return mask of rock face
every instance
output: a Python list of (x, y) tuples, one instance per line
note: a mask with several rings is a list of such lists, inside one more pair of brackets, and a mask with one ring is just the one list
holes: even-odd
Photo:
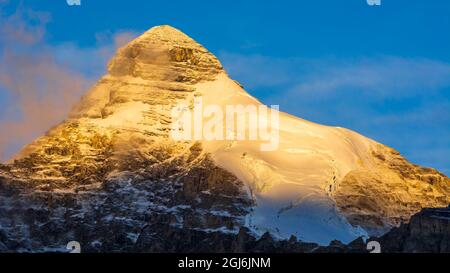
[(172, 125), (178, 122), (171, 114), (172, 108), (181, 104), (194, 107), (195, 98), (202, 97), (205, 103), (212, 103), (220, 106), (241, 104), (259, 106), (259, 102), (228, 77), (217, 59), (202, 46), (181, 32), (169, 26), (154, 27), (121, 49), (109, 64), (108, 71), (79, 102), (66, 120), (26, 147), (8, 164), (0, 166), (0, 251), (66, 251), (67, 241), (80, 241), (83, 251), (95, 252), (134, 251), (175, 251), (278, 252), (352, 251), (361, 247), (358, 236), (379, 235), (399, 224), (424, 207), (441, 207), (450, 204), (450, 179), (432, 169), (411, 164), (393, 150), (349, 130), (317, 125), (280, 112), (279, 148), (275, 151), (263, 152), (259, 150), (260, 141), (207, 141), (203, 140), (177, 141), (170, 137)]
[(372, 168), (352, 170), (343, 179), (334, 195), (337, 205), (346, 216), (350, 223), (360, 225), (373, 235), (380, 235), (392, 227), (408, 221), (410, 216), (426, 207), (435, 207), (444, 206), (449, 203), (449, 179), (444, 175), (433, 169), (421, 167), (410, 163), (406, 160), (396, 151), (381, 145), (377, 145), (377, 149), (373, 151), (375, 160)]
[[(238, 235), (218, 233), (208, 234), (197, 231), (193, 232), (179, 229), (170, 231), (168, 235), (175, 244), (168, 244), (164, 241), (154, 242), (158, 240), (154, 233), (149, 234), (144, 231), (137, 245), (136, 251), (149, 251), (144, 245), (151, 246), (151, 251), (156, 252), (225, 252), (244, 253), (248, 252), (255, 253), (369, 253), (367, 242), (372, 241), (380, 242), (380, 252), (385, 253), (450, 253), (450, 206), (446, 208), (427, 208), (414, 215), (409, 223), (405, 223), (398, 227), (394, 228), (379, 238), (373, 237), (365, 241), (360, 237), (348, 244), (344, 244), (339, 241), (333, 241), (327, 246), (320, 246), (314, 243), (299, 242), (294, 235), (288, 240), (275, 240), (268, 232), (259, 238), (255, 238), (247, 228), (240, 228)], [(161, 232), (167, 232), (167, 228), (161, 227)]]
[[(242, 183), (229, 173), (217, 167), (206, 156), (190, 154), (193, 158), (187, 163), (187, 158), (177, 158), (166, 163), (150, 165), (151, 171), (122, 172), (105, 176), (101, 173), (94, 172), (83, 184), (64, 181), (59, 184), (46, 181), (26, 180), (17, 180), (13, 177), (0, 177), (0, 221), (3, 249), (9, 251), (64, 251), (66, 243), (75, 239), (80, 242), (84, 250), (89, 252), (108, 251), (135, 251), (140, 238), (155, 226), (162, 225), (168, 229), (194, 230), (225, 233), (236, 233), (245, 223), (245, 215), (249, 213), (252, 202), (242, 190)], [(168, 240), (163, 233), (156, 235), (164, 240)]]
[(394, 228), (389, 232), (378, 239), (387, 252), (404, 252), (408, 253), (417, 252), (423, 252), (436, 253), (441, 252), (450, 253), (450, 206), (446, 208), (430, 208), (424, 209), (419, 213), (415, 214), (408, 223), (403, 224), (398, 227)]

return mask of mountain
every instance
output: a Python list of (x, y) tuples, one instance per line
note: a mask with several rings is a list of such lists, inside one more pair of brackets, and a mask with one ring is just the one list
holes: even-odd
[[(326, 245), (335, 239), (347, 243), (359, 237), (377, 236), (400, 224), (425, 207), (446, 207), (450, 202), (450, 179), (434, 169), (421, 167), (408, 162), (395, 150), (347, 129), (320, 125), (271, 109), (272, 116), (262, 119), (263, 125), (276, 120), (276, 149), (262, 149), (267, 142), (261, 139), (208, 140), (204, 138), (174, 139), (183, 120), (181, 115), (174, 115), (174, 109), (190, 110), (199, 105), (212, 105), (221, 109), (235, 105), (252, 106), (260, 110), (261, 103), (247, 93), (239, 83), (229, 78), (218, 59), (199, 44), (178, 30), (169, 26), (159, 26), (151, 29), (119, 50), (108, 65), (108, 72), (83, 97), (66, 120), (26, 147), (10, 162), (0, 167), (0, 246), (9, 251), (65, 251), (67, 242), (75, 240), (87, 251), (186, 250), (193, 249), (183, 239), (187, 234), (194, 245), (196, 236), (236, 236), (243, 228), (256, 237), (267, 234), (277, 240), (287, 239), (294, 235), (298, 240)], [(251, 112), (242, 132), (250, 134), (256, 118)], [(226, 116), (220, 116), (208, 124), (216, 126), (227, 123)], [(207, 123), (207, 117), (200, 118)]]

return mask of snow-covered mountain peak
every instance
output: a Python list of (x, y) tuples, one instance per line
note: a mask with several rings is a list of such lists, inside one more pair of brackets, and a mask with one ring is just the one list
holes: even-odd
[[(116, 76), (131, 76), (154, 80), (172, 80), (182, 82), (193, 83), (201, 80), (209, 74), (214, 74), (222, 70), (222, 66), (216, 57), (210, 53), (201, 45), (180, 31), (170, 26), (157, 26), (149, 30), (119, 50), (116, 55), (111, 61), (108, 68), (110, 74)], [(198, 75), (199, 71), (203, 75)]]
[(198, 46), (198, 43), (187, 35), (181, 31), (169, 25), (162, 25), (156, 26), (151, 28), (142, 34), (138, 39), (138, 40), (142, 39), (155, 42), (170, 44), (174, 45), (175, 44), (180, 46), (183, 45), (192, 47), (193, 46)]
[[(423, 207), (447, 206), (450, 201), (450, 180), (432, 168), (423, 168), (410, 163), (394, 150), (350, 130), (316, 124), (276, 110), (279, 115), (276, 150), (262, 152), (259, 140), (216, 140), (196, 139), (180, 141), (171, 137), (172, 125), (179, 122), (172, 114), (172, 108), (185, 104), (187, 109), (195, 108), (195, 98), (201, 97), (204, 106), (212, 105), (223, 110), (228, 106), (249, 106), (260, 107), (261, 103), (227, 75), (218, 59), (201, 45), (170, 25), (153, 28), (120, 49), (108, 64), (108, 72), (85, 95), (75, 107), (68, 119), (25, 148), (3, 174), (0, 168), (0, 177), (15, 177), (51, 194), (56, 190), (68, 192), (93, 187), (108, 188), (112, 180), (117, 183), (119, 191), (124, 184), (134, 193), (126, 196), (138, 197), (140, 202), (127, 199), (130, 207), (123, 210), (131, 213), (139, 204), (157, 212), (164, 204), (164, 217), (153, 218), (187, 229), (193, 228), (207, 230), (212, 227), (230, 233), (245, 225), (260, 234), (268, 231), (282, 239), (294, 235), (303, 240), (325, 244), (334, 239), (348, 242), (361, 235), (380, 232), (407, 219)], [(136, 184), (152, 191), (143, 197), (135, 189)], [(226, 124), (226, 117), (220, 117), (215, 124)], [(206, 114), (200, 118), (208, 121)], [(251, 127), (247, 122), (245, 130)]]

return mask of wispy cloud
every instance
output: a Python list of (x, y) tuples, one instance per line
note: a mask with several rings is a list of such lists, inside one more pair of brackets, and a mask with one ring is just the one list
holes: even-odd
[(127, 31), (105, 34), (103, 38), (99, 38), (96, 46), (89, 48), (80, 48), (74, 43), (67, 43), (56, 45), (48, 44), (45, 39), (47, 23), (51, 20), (50, 15), (44, 12), (38, 12), (19, 6), (14, 14), (8, 16), (0, 15), (0, 94), (4, 99), (0, 103), (0, 160), (6, 160), (16, 152), (23, 145), (31, 141), (64, 119), (73, 105), (105, 69), (107, 60), (112, 56), (116, 49), (137, 35), (133, 32)]
[(379, 96), (409, 96), (417, 94), (417, 90), (421, 93), (425, 89), (432, 91), (443, 87), (450, 86), (450, 63), (422, 58), (406, 58), (391, 56), (377, 56), (369, 58), (347, 59), (326, 58), (320, 59), (309, 59), (296, 57), (286, 58), (280, 58), (257, 55), (246, 55), (222, 52), (220, 58), (231, 75), (235, 75), (241, 78), (252, 88), (264, 88), (285, 85), (290, 87), (290, 91), (308, 94), (329, 95), (339, 91), (357, 88), (362, 92)]
[(421, 94), (426, 90), (426, 92), (438, 91), (444, 87), (450, 86), (450, 64), (433, 60), (417, 58), (412, 58), (388, 57), (382, 56), (369, 59), (364, 59), (347, 63), (338, 62), (337, 64), (323, 63), (322, 69), (311, 75), (306, 75), (299, 83), (294, 86), (292, 91), (297, 93), (327, 95), (348, 90), (355, 89), (377, 97), (406, 97)]
[(245, 55), (222, 52), (220, 58), (232, 77), (240, 82), (253, 94), (268, 104), (279, 104), (282, 110), (316, 122), (338, 126), (343, 126), (358, 131), (383, 143), (398, 149), (414, 162), (444, 170), (450, 169), (450, 154), (446, 153), (450, 144), (450, 63), (422, 58), (410, 58), (391, 56), (378, 56), (340, 59), (334, 58), (307, 59), (298, 57), (286, 58), (279, 58), (257, 55)]

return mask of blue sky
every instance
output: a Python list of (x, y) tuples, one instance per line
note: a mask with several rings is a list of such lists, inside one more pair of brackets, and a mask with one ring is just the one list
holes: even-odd
[[(414, 163), (434, 167), (450, 175), (450, 0), (381, 0), (381, 6), (368, 6), (365, 0), (239, 1), (133, 1), (81, 0), (81, 6), (68, 6), (65, 0), (0, 0), (0, 21), (6, 34), (0, 40), (0, 51), (8, 48), (15, 54), (9, 67), (3, 66), (3, 70), (11, 74), (13, 66), (38, 78), (42, 82), (43, 96), (49, 95), (44, 88), (59, 90), (66, 80), (54, 85), (54, 74), (43, 77), (35, 71), (28, 71), (14, 61), (21, 56), (33, 56), (34, 65), (51, 60), (53, 65), (37, 71), (58, 71), (57, 79), (64, 79), (72, 75), (83, 84), (71, 91), (76, 98), (104, 72), (106, 63), (116, 48), (136, 35), (155, 25), (169, 24), (180, 29), (198, 41), (219, 57), (231, 76), (243, 84), (247, 91), (267, 104), (279, 104), (281, 110), (315, 122), (350, 128), (398, 150)], [(10, 119), (20, 120), (24, 115), (20, 103), (22, 94), (7, 89), (29, 90), (18, 80), (8, 87), (0, 78), (0, 122)], [(5, 154), (10, 155), (23, 143), (39, 134), (47, 124), (40, 124), (23, 132), (24, 137), (2, 142), (7, 146)], [(51, 114), (50, 122), (56, 122), (65, 111), (61, 110)], [(17, 34), (23, 32), (35, 34), (32, 43)], [(8, 31), (7, 25), (16, 31)], [(13, 80), (18, 75), (10, 75)]]

